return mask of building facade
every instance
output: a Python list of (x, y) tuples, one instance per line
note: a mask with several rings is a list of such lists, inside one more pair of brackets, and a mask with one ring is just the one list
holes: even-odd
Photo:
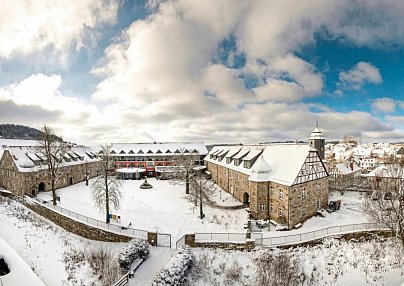
[(275, 144), (271, 145), (215, 146), (205, 158), (205, 164), (213, 179), (223, 190), (229, 193), (242, 202), (249, 205), (252, 217), (256, 219), (268, 219), (274, 222), (286, 225), (290, 229), (314, 215), (318, 209), (328, 206), (328, 174), (319, 154), (316, 149), (306, 144)]
[[(49, 174), (44, 156), (38, 152), (38, 146), (22, 146), (7, 146), (3, 145), (0, 149), (0, 186), (11, 192), (15, 195), (31, 195), (35, 196), (38, 192), (51, 190), (51, 178)], [(55, 185), (56, 189), (64, 187), (86, 180), (86, 177), (90, 178), (98, 175), (100, 165), (98, 156), (88, 147), (80, 146), (74, 146), (67, 153), (63, 155), (63, 161), (60, 166), (59, 175)], [(32, 141), (34, 145), (36, 141)]]
[(362, 182), (361, 177), (361, 168), (352, 161), (345, 163), (340, 163), (336, 164), (334, 168), (330, 172), (330, 176), (329, 187), (333, 190), (344, 191), (348, 188), (356, 187), (356, 188), (360, 186)]
[(155, 142), (153, 143), (114, 143), (112, 147), (110, 155), (114, 160), (116, 169), (125, 168), (129, 169), (134, 168), (145, 170), (143, 175), (146, 175), (150, 177), (155, 176), (162, 168), (161, 167), (171, 166), (174, 161), (180, 156), (193, 156), (195, 160), (195, 164), (199, 165), (203, 164), (203, 160), (207, 153), (208, 153), (206, 147), (203, 143), (197, 142), (198, 143), (184, 142), (160, 143)]

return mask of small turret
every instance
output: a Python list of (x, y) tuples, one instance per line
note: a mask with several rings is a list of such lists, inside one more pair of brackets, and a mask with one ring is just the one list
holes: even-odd
[(311, 135), (308, 141), (310, 146), (315, 148), (318, 150), (319, 156), (322, 158), (320, 159), (324, 159), (325, 155), (325, 139), (321, 131), (318, 126), (318, 120), (316, 123), (316, 127), (311, 134)]

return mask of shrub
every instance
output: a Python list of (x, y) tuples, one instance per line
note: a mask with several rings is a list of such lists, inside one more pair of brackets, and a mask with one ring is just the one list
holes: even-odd
[(130, 266), (135, 260), (139, 258), (146, 259), (149, 255), (150, 250), (149, 247), (148, 243), (144, 240), (138, 239), (132, 239), (127, 246), (123, 247), (120, 251), (118, 259), (119, 260), (119, 264), (123, 270), (128, 271), (130, 270)]
[(189, 271), (192, 267), (194, 265), (195, 259), (190, 249), (188, 248), (180, 248), (173, 256), (169, 261), (159, 272), (155, 277), (152, 282), (152, 286), (176, 286), (183, 285), (187, 280), (187, 276)]
[(98, 247), (91, 248), (86, 251), (85, 254), (86, 259), (93, 271), (99, 278), (102, 285), (111, 285), (118, 280), (122, 276), (121, 270), (118, 264), (117, 258), (113, 251), (105, 246), (101, 245), (96, 246)]

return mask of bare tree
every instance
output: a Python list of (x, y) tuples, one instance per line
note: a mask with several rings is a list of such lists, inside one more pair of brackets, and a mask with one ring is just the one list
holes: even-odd
[(201, 171), (196, 171), (190, 179), (190, 193), (188, 196), (188, 201), (194, 202), (195, 206), (197, 206), (199, 202), (200, 218), (203, 219), (204, 217), (203, 206), (204, 202), (209, 202), (216, 193), (216, 188), (213, 182), (205, 177)]
[(303, 274), (303, 270), (301, 268), (301, 263), (294, 258), (285, 253), (274, 253), (273, 251), (263, 250), (258, 252), (256, 257), (254, 258), (254, 262), (257, 267), (258, 278), (257, 285), (277, 285), (281, 286), (294, 285), (302, 285), (305, 278)]
[(174, 172), (171, 172), (168, 176), (172, 182), (185, 183), (186, 194), (190, 194), (190, 180), (194, 173), (193, 169), (196, 165), (196, 157), (199, 154), (194, 150), (187, 152), (183, 148), (179, 151), (181, 152), (172, 162)]
[(371, 195), (366, 197), (363, 207), (364, 213), (368, 215), (372, 221), (380, 225), (389, 229), (401, 242), (404, 247), (404, 165), (398, 162), (396, 163), (388, 164), (375, 173), (375, 176), (368, 177), (368, 190)]
[(119, 179), (112, 175), (113, 163), (113, 159), (109, 156), (112, 148), (111, 144), (107, 145), (101, 145), (101, 151), (99, 154), (101, 167), (100, 168), (101, 175), (95, 178), (92, 184), (92, 196), (96, 206), (101, 212), (105, 210), (106, 214), (106, 223), (110, 223), (110, 219), (109, 215), (110, 211), (110, 205), (112, 205), (115, 209), (119, 208), (120, 200), (122, 196), (119, 189), (122, 183)]
[(62, 141), (59, 141), (52, 128), (44, 125), (41, 130), (42, 131), (41, 138), (38, 143), (38, 147), (39, 155), (44, 157), (43, 159), (46, 161), (47, 171), (49, 175), (51, 184), (52, 197), (53, 205), (56, 205), (57, 198), (55, 190), (56, 185), (58, 181), (63, 173), (62, 169), (60, 168), (63, 164), (63, 155), (65, 155), (69, 148), (68, 144)]

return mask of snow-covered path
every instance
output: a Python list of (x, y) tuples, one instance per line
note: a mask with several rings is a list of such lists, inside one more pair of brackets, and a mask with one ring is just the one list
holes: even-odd
[(170, 258), (173, 251), (171, 248), (165, 247), (150, 247), (150, 255), (147, 260), (143, 262), (143, 263), (136, 271), (133, 278), (129, 282), (129, 286), (140, 286), (138, 285), (146, 286), (150, 285), (154, 277), (157, 273), (165, 264)]

